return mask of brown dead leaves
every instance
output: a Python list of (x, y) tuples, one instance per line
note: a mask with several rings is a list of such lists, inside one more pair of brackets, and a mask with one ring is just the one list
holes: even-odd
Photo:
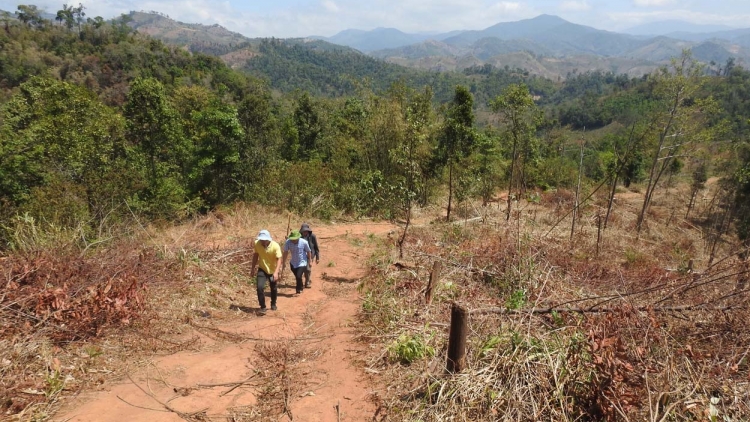
[(30, 334), (41, 331), (57, 344), (99, 336), (105, 327), (127, 324), (140, 317), (145, 310), (146, 286), (164, 279), (180, 279), (179, 269), (158, 257), (156, 251), (123, 245), (117, 248), (98, 251), (86, 256), (70, 252), (42, 251), (24, 255), (13, 255), (0, 262), (0, 269), (5, 287), (4, 294), (0, 299), (0, 317), (3, 321), (0, 337), (8, 337), (20, 334)]

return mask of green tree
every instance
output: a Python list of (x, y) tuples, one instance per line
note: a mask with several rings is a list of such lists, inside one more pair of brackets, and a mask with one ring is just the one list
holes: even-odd
[[(239, 179), (242, 199), (249, 200), (261, 200), (266, 198), (260, 196), (266, 191), (264, 187), (271, 185), (271, 180), (268, 173), (281, 158), (280, 154), (282, 134), (270, 93), (264, 88), (256, 87), (244, 97), (238, 106), (238, 118), (244, 133), (244, 139), (239, 146), (239, 157), (241, 165)], [(296, 137), (290, 123), (287, 139)]]
[(354, 213), (362, 211), (361, 193), (358, 189), (362, 173), (367, 171), (367, 159), (366, 148), (367, 142), (371, 137), (369, 131), (369, 121), (372, 116), (369, 102), (371, 93), (362, 92), (360, 97), (352, 97), (336, 103), (330, 115), (330, 129), (332, 134), (328, 138), (333, 148), (328, 147), (330, 159), (325, 164), (331, 170), (334, 180), (330, 181), (329, 190), (332, 195), (333, 202), (337, 208), (345, 212)]
[(127, 139), (143, 153), (148, 179), (148, 188), (140, 198), (143, 209), (156, 216), (172, 216), (184, 205), (186, 198), (184, 177), (189, 170), (188, 165), (191, 152), (191, 146), (183, 134), (179, 116), (167, 96), (163, 85), (154, 78), (139, 78), (132, 83), (124, 109)]
[[(82, 87), (51, 79), (36, 77), (24, 83), (3, 109), (0, 137), (0, 196), (20, 210), (34, 210), (37, 217), (43, 217), (62, 224), (72, 224), (92, 218), (100, 219), (129, 195), (137, 181), (127, 172), (126, 151), (123, 138), (124, 126), (122, 118), (109, 108), (100, 103), (96, 96)], [(78, 210), (70, 215), (63, 215), (65, 210)], [(60, 190), (69, 190), (66, 194)]]
[(441, 135), (438, 140), (437, 157), (438, 163), (443, 166), (447, 166), (449, 171), (449, 182), (448, 203), (446, 219), (450, 222), (450, 216), (454, 191), (454, 170), (462, 161), (472, 153), (475, 147), (476, 137), (474, 126), (473, 96), (466, 87), (458, 85), (455, 90), (454, 98), (447, 111), (445, 121)]
[[(730, 176), (729, 180), (734, 191), (734, 204), (737, 209), (737, 217), (736, 230), (739, 238), (743, 243), (746, 248), (750, 245), (750, 145), (745, 141), (736, 146), (738, 167)], [(744, 258), (750, 255), (746, 249), (743, 255)]]
[(688, 144), (694, 151), (718, 135), (716, 131), (709, 127), (707, 117), (718, 112), (718, 106), (712, 98), (700, 98), (699, 93), (706, 77), (702, 66), (692, 58), (689, 51), (684, 51), (680, 59), (673, 59), (670, 68), (663, 68), (654, 77), (654, 95), (658, 104), (650, 118), (654, 123), (652, 134), (648, 137), (651, 163), (643, 204), (636, 223), (637, 233), (641, 232), (654, 193), (661, 178), (671, 167)]
[(14, 21), (14, 20), (10, 12), (6, 11), (0, 11), (0, 22), (2, 22), (3, 27), (6, 33), (6, 34), (10, 34), (10, 26)]
[(398, 185), (400, 189), (401, 206), (406, 222), (402, 235), (399, 241), (399, 257), (403, 258), (403, 246), (411, 220), (411, 214), (414, 200), (423, 188), (421, 184), (428, 158), (428, 152), (425, 147), (429, 134), (429, 126), (431, 121), (432, 109), (431, 104), (433, 92), (428, 88), (420, 95), (412, 95), (404, 112), (403, 117), (406, 123), (405, 134), (400, 144), (391, 151), (393, 160), (401, 174)]
[(498, 141), (496, 135), (488, 130), (478, 134), (477, 143), (477, 150), (475, 156), (475, 162), (472, 167), (475, 180), (477, 184), (478, 193), (481, 198), (485, 207), (491, 200), (501, 182), (500, 178), (501, 170), (501, 155)]
[(43, 28), (48, 21), (41, 16), (41, 11), (34, 5), (19, 5), (17, 8), (16, 15), (19, 21), (33, 28)]
[(82, 10), (86, 8), (79, 2), (78, 7), (69, 6), (66, 4), (64, 4), (62, 9), (58, 10), (55, 20), (63, 24), (69, 29), (73, 29), (73, 26), (78, 25), (79, 30), (81, 27), (81, 23), (83, 22), (83, 18), (87, 14)]
[(297, 134), (296, 145), (292, 142), (289, 149), (295, 153), (291, 158), (293, 161), (297, 159), (306, 161), (318, 156), (318, 151), (321, 134), (323, 130), (320, 114), (313, 100), (306, 91), (298, 99), (296, 108), (293, 115)]
[(237, 116), (237, 110), (215, 98), (205, 109), (192, 112), (192, 120), (196, 123), (197, 131), (194, 138), (195, 148), (193, 155), (194, 164), (190, 175), (192, 190), (201, 197), (203, 204), (211, 207), (237, 198), (240, 191), (239, 181), (240, 169), (240, 143), (243, 138), (243, 131)]
[(404, 126), (403, 111), (405, 107), (407, 88), (401, 84), (393, 84), (386, 97), (370, 97), (368, 126), (365, 131), (368, 136), (365, 140), (365, 165), (368, 171), (375, 172), (388, 178), (397, 170), (393, 165), (390, 152), (400, 144), (404, 133)]
[(526, 85), (510, 85), (502, 95), (495, 98), (490, 104), (493, 111), (499, 114), (505, 129), (505, 138), (509, 140), (511, 152), (511, 162), (509, 170), (508, 195), (507, 203), (506, 220), (510, 218), (514, 184), (516, 180), (516, 173), (520, 174), (518, 186), (519, 194), (523, 186), (526, 164), (534, 157), (538, 150), (535, 140), (536, 129), (541, 121), (542, 115), (535, 103)]

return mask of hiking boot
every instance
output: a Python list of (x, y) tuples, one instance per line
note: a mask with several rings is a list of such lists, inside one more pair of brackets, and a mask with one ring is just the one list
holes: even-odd
[(277, 306), (274, 304), (271, 305), (271, 310), (274, 311), (276, 311), (277, 310)]
[(266, 308), (264, 307), (265, 308), (260, 308), (258, 312), (256, 313), (261, 316), (266, 314)]
[(305, 284), (305, 288), (309, 288), (307, 289), (311, 288), (311, 282), (309, 281), (308, 280)]

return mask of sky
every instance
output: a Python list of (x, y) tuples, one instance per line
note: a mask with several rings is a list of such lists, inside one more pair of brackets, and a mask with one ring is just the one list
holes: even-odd
[[(87, 0), (83, 1), (73, 0), (68, 4), (83, 4), (88, 17), (100, 16), (107, 19), (132, 11), (157, 11), (179, 21), (189, 23), (218, 24), (249, 37), (282, 37), (331, 36), (345, 29), (370, 30), (379, 27), (395, 28), (408, 33), (437, 33), (458, 30), (481, 30), (497, 23), (532, 18), (541, 14), (557, 15), (571, 22), (611, 31), (621, 31), (631, 27), (650, 22), (675, 19), (698, 24), (726, 25), (732, 27), (750, 27), (750, 0), (454, 0)], [(54, 14), (63, 6), (63, 0), (27, 0), (23, 2), (0, 0), (0, 10), (15, 11), (18, 4), (35, 4), (41, 9)]]

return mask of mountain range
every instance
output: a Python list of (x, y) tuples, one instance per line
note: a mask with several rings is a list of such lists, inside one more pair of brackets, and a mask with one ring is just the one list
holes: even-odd
[(716, 32), (732, 30), (734, 28), (724, 25), (698, 24), (691, 23), (679, 20), (663, 20), (665, 21), (650, 22), (626, 29), (621, 32), (632, 35), (647, 36), (669, 35), (676, 33), (690, 33), (695, 34)]
[[(316, 37), (330, 42), (345, 45), (379, 58), (409, 66), (423, 67), (428, 66), (446, 68), (446, 59), (462, 58), (464, 62), (472, 58), (479, 62), (502, 63), (508, 54), (526, 52), (538, 58), (582, 62), (592, 62), (592, 57), (582, 61), (581, 56), (594, 56), (610, 63), (614, 68), (601, 70), (632, 73), (634, 69), (644, 70), (666, 62), (684, 49), (690, 49), (699, 61), (722, 63), (732, 56), (740, 62), (750, 61), (750, 29), (735, 29), (713, 25), (692, 25), (677, 21), (664, 21), (661, 31), (656, 31), (660, 24), (656, 24), (632, 28), (630, 34), (611, 32), (573, 23), (553, 15), (541, 15), (535, 18), (512, 22), (499, 23), (482, 30), (464, 31), (436, 35), (431, 37), (404, 33), (395, 29), (378, 28), (372, 31), (344, 31), (330, 38)], [(646, 36), (644, 34), (682, 28), (683, 32), (670, 32), (666, 35)], [(627, 67), (621, 67), (622, 61), (627, 61)]]
[[(639, 76), (652, 71), (680, 54), (685, 49), (690, 49), (696, 59), (720, 67), (731, 57), (739, 64), (750, 63), (750, 29), (729, 29), (724, 27), (691, 25), (673, 22), (662, 29), (683, 28), (685, 32), (672, 32), (667, 35), (646, 36), (641, 34), (651, 31), (649, 26), (631, 29), (632, 34), (611, 32), (573, 23), (553, 15), (541, 15), (531, 19), (500, 23), (481, 30), (468, 30), (434, 34), (409, 34), (393, 28), (377, 28), (369, 31), (349, 29), (330, 37), (315, 36), (299, 39), (288, 39), (280, 41), (318, 50), (337, 50), (351, 54), (363, 54), (395, 64), (434, 71), (461, 70), (469, 66), (490, 64), (501, 67), (522, 68), (549, 78), (560, 78), (572, 73), (600, 70)], [(187, 49), (220, 56), (233, 67), (243, 67), (248, 59), (262, 54), (258, 48), (261, 40), (248, 38), (217, 25), (184, 24), (153, 13), (131, 12), (132, 26), (140, 32), (148, 34), (169, 43), (181, 45)]]

